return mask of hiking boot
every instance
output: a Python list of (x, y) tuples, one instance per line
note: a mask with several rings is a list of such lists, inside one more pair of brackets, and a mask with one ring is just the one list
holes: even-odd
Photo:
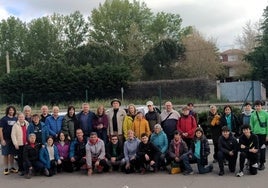
[(3, 174), (6, 175), (8, 175), (10, 173), (8, 168), (4, 169), (4, 170)]
[(265, 168), (264, 164), (262, 162), (259, 166), (258, 170), (264, 170)]
[(45, 176), (49, 176), (50, 174), (47, 168), (44, 169), (44, 174)]
[(15, 168), (13, 167), (8, 170), (13, 173), (18, 173), (18, 170)]
[(220, 171), (218, 175), (221, 176), (225, 175), (224, 174), (224, 171)]
[(239, 171), (236, 175), (236, 177), (240, 177), (244, 176), (244, 173), (241, 171)]

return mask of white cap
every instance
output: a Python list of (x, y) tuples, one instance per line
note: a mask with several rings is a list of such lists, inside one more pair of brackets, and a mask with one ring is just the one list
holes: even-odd
[(153, 106), (153, 102), (151, 101), (147, 101), (146, 104), (146, 106), (150, 106), (149, 105)]

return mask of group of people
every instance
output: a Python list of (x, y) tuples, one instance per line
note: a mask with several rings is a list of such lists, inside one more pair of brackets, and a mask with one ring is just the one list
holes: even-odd
[[(89, 176), (93, 173), (98, 173), (112, 171), (121, 171), (127, 173), (138, 172), (142, 174), (149, 172), (155, 172), (159, 170), (164, 170), (179, 166), (184, 175), (194, 174), (191, 164), (196, 162), (199, 174), (207, 173), (213, 171), (213, 165), (208, 163), (208, 156), (210, 152), (209, 144), (202, 128), (198, 126), (198, 118), (192, 103), (183, 106), (181, 114), (174, 109), (170, 101), (165, 102), (165, 108), (160, 114), (155, 108), (152, 101), (147, 101), (148, 112), (144, 114), (136, 109), (135, 104), (129, 104), (127, 109), (122, 109), (120, 100), (114, 98), (111, 102), (111, 107), (107, 112), (102, 104), (97, 108), (96, 113), (92, 112), (88, 103), (83, 103), (81, 112), (76, 113), (74, 106), (69, 106), (66, 115), (59, 116), (59, 107), (54, 106), (50, 115), (47, 105), (41, 106), (41, 114), (31, 114), (31, 107), (27, 105), (22, 112), (17, 114), (14, 106), (7, 106), (5, 115), (0, 122), (0, 137), (4, 162), (4, 174), (15, 173), (31, 178), (33, 173), (38, 173), (50, 176), (63, 171), (70, 172), (82, 170), (86, 171)], [(257, 174), (257, 169), (263, 170), (265, 161), (265, 143), (268, 137), (267, 112), (263, 111), (256, 100), (254, 112), (246, 106), (242, 118), (237, 118), (232, 112), (230, 106), (223, 107), (225, 114), (221, 115), (217, 111), (216, 106), (212, 105), (208, 115), (208, 122), (211, 130), (214, 147), (214, 162), (218, 162), (220, 170), (219, 175), (224, 175), (224, 164), (227, 160), (230, 172), (235, 172), (236, 161), (240, 150), (240, 170), (236, 176), (243, 176), (244, 165), (246, 159), (251, 174)], [(14, 156), (17, 156), (18, 170), (14, 164)], [(239, 137), (239, 143), (235, 137)]]

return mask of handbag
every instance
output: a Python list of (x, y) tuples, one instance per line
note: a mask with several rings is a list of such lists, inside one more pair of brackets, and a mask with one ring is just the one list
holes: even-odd
[(178, 163), (176, 163), (172, 162), (171, 165), (170, 172), (168, 173), (172, 174), (176, 174), (181, 173), (181, 169)]

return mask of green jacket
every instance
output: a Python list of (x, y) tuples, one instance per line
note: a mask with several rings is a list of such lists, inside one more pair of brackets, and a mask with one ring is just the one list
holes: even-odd
[[(254, 111), (251, 115), (250, 120), (250, 124), (252, 132), (255, 134), (267, 135), (268, 137), (268, 113), (266, 111), (262, 110), (259, 112), (257, 112), (259, 117), (260, 121), (259, 121), (257, 117), (256, 111)], [(261, 122), (262, 125), (260, 125), (260, 122)]]

